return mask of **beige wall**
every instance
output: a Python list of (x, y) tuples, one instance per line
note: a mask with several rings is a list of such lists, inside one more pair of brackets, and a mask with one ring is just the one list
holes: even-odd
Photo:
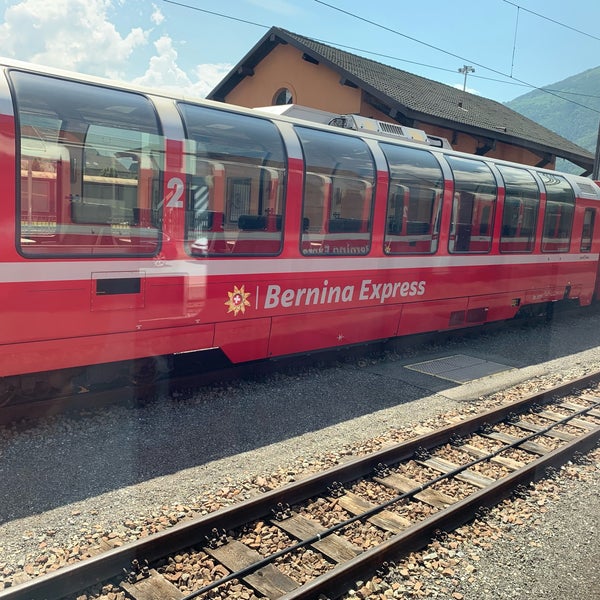
[(287, 88), (293, 93), (293, 103), (335, 113), (355, 113), (360, 110), (361, 90), (341, 85), (339, 81), (340, 77), (332, 70), (304, 61), (299, 50), (289, 45), (279, 45), (256, 66), (252, 77), (246, 77), (226, 97), (226, 102), (247, 107), (271, 106), (275, 95), (281, 88)]

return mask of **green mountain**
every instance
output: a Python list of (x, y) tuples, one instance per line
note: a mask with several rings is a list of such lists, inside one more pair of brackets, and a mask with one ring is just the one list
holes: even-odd
[[(595, 152), (600, 114), (600, 66), (568, 78), (564, 80), (547, 86), (541, 90), (535, 90), (506, 103), (508, 107), (535, 121), (586, 149)], [(567, 167), (570, 163), (556, 166), (562, 170), (572, 170)]]

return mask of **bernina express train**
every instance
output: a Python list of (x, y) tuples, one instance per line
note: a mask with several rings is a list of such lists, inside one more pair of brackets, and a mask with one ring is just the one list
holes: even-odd
[(110, 378), (125, 367), (135, 380), (149, 363), (179, 354), (218, 348), (234, 363), (509, 319), (520, 313), (542, 311), (559, 300), (570, 299), (588, 306), (597, 294), (600, 239), (595, 234), (600, 188), (591, 179), (465, 154), (383, 133), (337, 128), (209, 102), (170, 97), (87, 78), (43, 71), (25, 64), (3, 62), (0, 79), (0, 403), (50, 387), (63, 388), (75, 377)]

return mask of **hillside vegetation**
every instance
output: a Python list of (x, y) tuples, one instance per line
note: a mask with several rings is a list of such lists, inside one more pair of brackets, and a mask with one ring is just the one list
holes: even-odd
[(535, 90), (506, 103), (508, 107), (520, 113), (592, 152), (595, 151), (600, 113), (600, 66), (568, 78), (562, 81), (546, 86), (549, 93), (539, 90)]

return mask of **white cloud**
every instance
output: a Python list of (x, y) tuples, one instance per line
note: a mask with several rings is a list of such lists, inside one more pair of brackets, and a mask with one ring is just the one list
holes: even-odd
[(165, 35), (155, 42), (156, 53), (150, 60), (148, 68), (144, 75), (135, 79), (133, 83), (137, 85), (146, 86), (192, 97), (205, 97), (233, 66), (229, 64), (208, 64), (198, 65), (195, 69), (193, 79), (177, 65), (178, 55), (169, 36)]
[(178, 66), (178, 54), (169, 35), (163, 35), (154, 41), (155, 54), (148, 59), (152, 36), (160, 36), (160, 28), (166, 18), (157, 4), (152, 4), (152, 9), (139, 14), (143, 14), (149, 28), (132, 27), (120, 34), (113, 22), (125, 22), (125, 8), (131, 16), (133, 9), (123, 0), (23, 0), (11, 3), (0, 17), (0, 55), (42, 65), (111, 78), (132, 81), (136, 84), (197, 97), (205, 97), (233, 66), (226, 64), (201, 64), (187, 72)]
[(108, 11), (114, 6), (110, 0), (25, 0), (7, 8), (0, 29), (0, 54), (35, 63), (94, 74), (117, 77), (121, 76), (134, 49), (147, 44), (147, 33), (137, 26), (122, 36), (108, 18)]
[(165, 18), (163, 13), (161, 11), (157, 5), (153, 4), (153, 12), (151, 16), (151, 19), (154, 24), (159, 25), (163, 22)]

